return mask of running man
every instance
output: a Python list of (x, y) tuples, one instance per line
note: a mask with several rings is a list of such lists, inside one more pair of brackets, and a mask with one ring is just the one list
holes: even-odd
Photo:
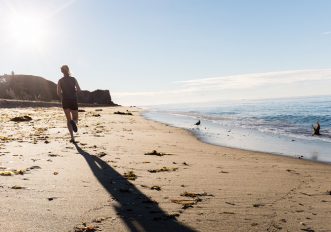
[(77, 81), (74, 77), (71, 76), (69, 68), (66, 64), (61, 67), (61, 72), (63, 73), (63, 77), (58, 81), (57, 89), (57, 93), (61, 100), (63, 109), (67, 120), (67, 125), (71, 138), (70, 142), (75, 144), (75, 140), (73, 135), (73, 131), (77, 133), (78, 113), (77, 92), (81, 90)]

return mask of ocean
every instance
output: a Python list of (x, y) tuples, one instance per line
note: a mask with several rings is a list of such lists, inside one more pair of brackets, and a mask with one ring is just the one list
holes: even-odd
[[(217, 145), (290, 156), (318, 161), (331, 163), (331, 96), (324, 96), (322, 97), (312, 97), (283, 99), (261, 100), (247, 100), (211, 103), (206, 103), (167, 105), (148, 107), (144, 114), (146, 118), (174, 126), (187, 129), (193, 132), (198, 138), (204, 142)], [(321, 127), (321, 136), (312, 136), (313, 131), (312, 126), (319, 120)], [(193, 125), (199, 120), (202, 122), (199, 126)]]

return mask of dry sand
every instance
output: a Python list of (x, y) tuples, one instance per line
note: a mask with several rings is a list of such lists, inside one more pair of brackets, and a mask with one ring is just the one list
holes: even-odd
[[(331, 169), (330, 165), (273, 155), (220, 147), (201, 143), (187, 131), (143, 119), (137, 108), (116, 107), (99, 109), (93, 108), (85, 108), (86, 112), (80, 113), (79, 131), (77, 135), (78, 145), (70, 144), (62, 110), (58, 108), (1, 109), (0, 122), (0, 214), (0, 231), (48, 232), (77, 231), (124, 231), (331, 231)], [(32, 120), (28, 122), (13, 122), (9, 120), (15, 116), (31, 115)], [(144, 154), (154, 150), (166, 154), (162, 156)], [(127, 112), (128, 109), (133, 115), (118, 115), (113, 113), (117, 111)], [(3, 176), (11, 170), (11, 176)]]

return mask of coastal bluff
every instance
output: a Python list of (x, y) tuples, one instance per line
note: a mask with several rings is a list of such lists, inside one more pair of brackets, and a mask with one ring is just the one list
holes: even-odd
[[(52, 104), (56, 104), (59, 102), (59, 98), (56, 93), (57, 89), (57, 84), (42, 77), (30, 75), (18, 75), (4, 75), (0, 76), (0, 99), (8, 103), (21, 101), (26, 102), (46, 102)], [(78, 93), (78, 103), (81, 105), (91, 105), (114, 106), (118, 106), (112, 100), (109, 90), (96, 90), (91, 92), (86, 90), (82, 90), (82, 91)]]

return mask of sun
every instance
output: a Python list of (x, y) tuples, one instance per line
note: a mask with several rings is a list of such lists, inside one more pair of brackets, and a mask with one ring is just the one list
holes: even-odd
[(44, 45), (46, 39), (47, 33), (47, 29), (45, 25), (45, 21), (40, 15), (32, 14), (22, 14), (16, 13), (8, 16), (7, 23), (7, 32), (10, 40), (21, 49), (28, 50), (32, 50), (41, 49)]

